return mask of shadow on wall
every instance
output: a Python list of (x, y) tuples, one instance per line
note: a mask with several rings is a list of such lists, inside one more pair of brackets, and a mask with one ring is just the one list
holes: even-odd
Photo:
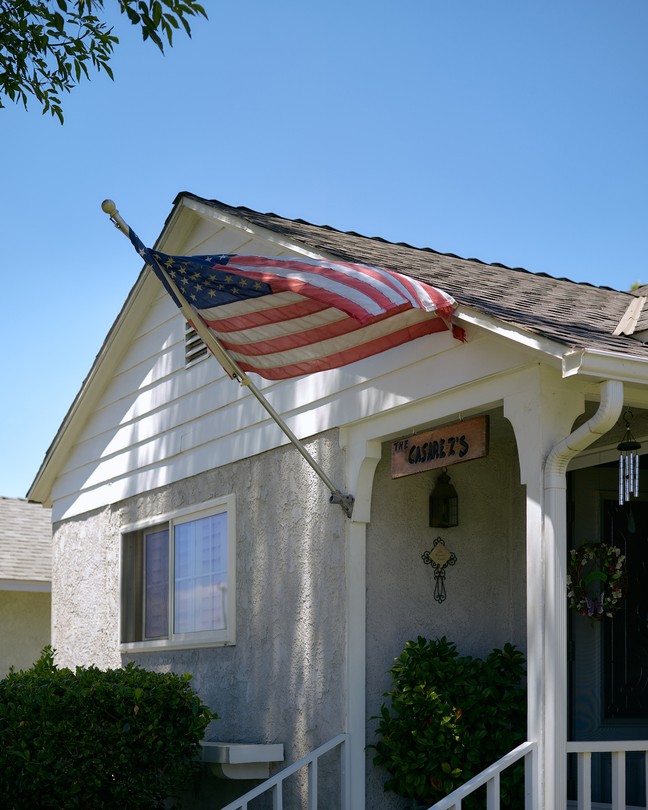
[[(237, 638), (234, 646), (126, 656), (149, 668), (193, 673), (193, 687), (221, 718), (213, 723), (207, 735), (224, 742), (283, 743), (286, 763), (294, 762), (344, 729), (346, 591), (344, 514), (339, 506), (329, 504), (329, 491), (291, 445), (204, 474), (184, 483), (183, 502), (190, 497), (193, 503), (235, 491), (237, 515)], [(309, 450), (332, 478), (341, 478), (337, 432), (332, 432), (306, 443)], [(207, 775), (198, 792), (207, 809), (219, 806), (206, 795), (224, 781)], [(288, 802), (292, 790), (301, 796), (305, 789), (302, 779), (295, 779), (284, 798)], [(326, 767), (319, 775), (324, 796), (327, 782)], [(242, 794), (239, 784), (222, 790)], [(332, 763), (330, 769), (333, 774), (338, 768)], [(335, 796), (337, 787), (328, 791)]]

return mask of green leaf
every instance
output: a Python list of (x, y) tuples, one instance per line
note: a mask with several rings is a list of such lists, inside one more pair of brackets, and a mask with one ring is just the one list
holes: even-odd
[(607, 581), (607, 575), (605, 572), (594, 570), (584, 577), (583, 581), (586, 585), (590, 584), (595, 581)]

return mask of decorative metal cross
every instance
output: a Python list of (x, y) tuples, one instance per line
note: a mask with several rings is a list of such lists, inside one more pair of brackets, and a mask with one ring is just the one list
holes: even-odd
[(454, 566), (457, 560), (456, 555), (448, 550), (442, 537), (437, 537), (433, 543), (433, 548), (429, 551), (425, 551), (422, 557), (425, 564), (430, 564), (434, 570), (435, 583), (434, 598), (437, 602), (442, 603), (446, 598), (445, 579), (447, 566)]

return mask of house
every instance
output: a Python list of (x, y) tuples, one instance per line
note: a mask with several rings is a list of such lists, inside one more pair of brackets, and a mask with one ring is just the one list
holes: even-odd
[[(294, 762), (342, 732), (348, 735), (350, 808), (402, 808), (404, 801), (382, 791), (385, 775), (371, 763), (376, 714), (391, 683), (387, 672), (409, 638), (448, 636), (464, 654), (483, 656), (510, 641), (525, 650), (528, 670), (528, 740), (534, 757), (527, 781), (537, 808), (563, 808), (576, 780), (566, 751), (578, 751), (581, 771), (590, 751), (648, 749), (645, 649), (648, 504), (645, 474), (639, 482), (640, 495), (619, 498), (619, 444), (631, 436), (639, 446), (638, 470), (648, 435), (648, 317), (644, 293), (615, 291), (291, 220), (180, 193), (154, 247), (173, 256), (231, 254), (332, 259), (387, 268), (430, 283), (457, 300), (453, 322), (466, 339), (442, 330), (340, 368), (281, 381), (258, 380), (258, 388), (340, 490), (354, 497), (351, 516), (330, 500), (327, 486), (245, 387), (237, 385), (205, 351), (154, 274), (144, 267), (49, 449), (28, 496), (53, 510), (53, 643), (64, 665), (116, 666), (132, 659), (147, 667), (191, 672), (202, 697), (222, 716), (215, 733), (235, 744), (284, 745), (285, 763)], [(613, 544), (625, 553), (626, 609), (597, 621), (567, 609), (567, 551), (586, 542)], [(429, 498), (444, 467), (459, 498), (458, 525), (430, 528)], [(592, 796), (608, 800), (610, 779), (618, 798), (621, 759), (611, 769), (605, 755), (592, 766)], [(627, 753), (629, 804), (645, 789), (642, 754)], [(424, 561), (441, 544), (455, 559), (443, 571), (444, 598), (434, 599), (438, 569)]]
[(38, 658), (42, 649), (50, 643), (51, 597), (51, 541), (52, 531), (50, 510), (38, 504), (21, 499), (2, 497), (0, 501), (0, 678), (5, 676), (11, 667), (18, 670), (29, 668)]

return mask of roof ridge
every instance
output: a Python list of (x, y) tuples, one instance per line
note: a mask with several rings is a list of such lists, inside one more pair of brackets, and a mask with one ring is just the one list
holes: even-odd
[(648, 298), (642, 295), (637, 295), (632, 297), (630, 302), (613, 333), (615, 335), (623, 334), (629, 336), (633, 335), (635, 332), (644, 307)]
[[(226, 208), (246, 218), (246, 212), (257, 217), (266, 217), (271, 218), (344, 235), (423, 252), (427, 252), (437, 256), (475, 263), (488, 267), (500, 268), (512, 271), (569, 283), (578, 286), (604, 290), (622, 294), (634, 295), (633, 291), (624, 291), (605, 285), (598, 285), (585, 281), (576, 281), (563, 276), (556, 276), (543, 271), (533, 271), (520, 266), (512, 266), (499, 262), (487, 262), (475, 257), (465, 257), (455, 253), (439, 251), (429, 246), (421, 247), (405, 242), (395, 242), (379, 236), (370, 236), (351, 230), (342, 230), (330, 225), (320, 225), (301, 218), (290, 218), (274, 212), (260, 212), (245, 206), (234, 206), (215, 199), (206, 199), (190, 192), (181, 192), (176, 196), (175, 203), (183, 196), (192, 198), (209, 205)], [(294, 236), (295, 240), (300, 241), (298, 236)], [(272, 231), (272, 226), (266, 226)]]

